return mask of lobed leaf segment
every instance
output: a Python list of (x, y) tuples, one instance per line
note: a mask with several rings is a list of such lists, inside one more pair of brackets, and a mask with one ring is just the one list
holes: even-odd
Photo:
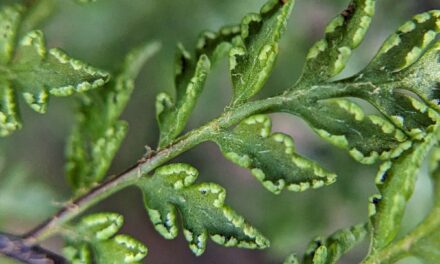
[(30, 30), (40, 21), (39, 16), (45, 16), (34, 9), (27, 10), (19, 4), (3, 7), (0, 12), (0, 136), (7, 136), (22, 127), (16, 99), (17, 94), (21, 94), (28, 105), (37, 112), (45, 113), (47, 109), (47, 104), (50, 96), (68, 96), (74, 93), (80, 93), (103, 86), (109, 79), (109, 74), (90, 66), (83, 62), (72, 58), (59, 49), (47, 49), (42, 31), (34, 30), (20, 34), (22, 28)]
[(129, 263), (139, 263), (146, 256), (148, 251), (146, 247), (140, 242), (127, 235), (116, 235), (122, 226), (124, 220), (121, 215), (114, 213), (96, 213), (85, 217), (74, 227), (76, 234), (69, 236), (69, 240), (64, 250), (64, 254), (71, 264), (81, 264), (104, 263), (112, 264)]
[(196, 169), (186, 164), (171, 164), (158, 168), (152, 177), (146, 175), (136, 184), (143, 192), (145, 205), (151, 220), (156, 230), (167, 239), (174, 239), (178, 233), (177, 221), (177, 210), (182, 218), (183, 232), (191, 250), (197, 255), (201, 255), (205, 250), (208, 236), (215, 242), (228, 247), (233, 246), (244, 248), (261, 249), (269, 246), (269, 241), (254, 228), (245, 222), (244, 218), (236, 213), (230, 208), (224, 204), (226, 193), (224, 189), (216, 184), (208, 183), (194, 184), (199, 172)]

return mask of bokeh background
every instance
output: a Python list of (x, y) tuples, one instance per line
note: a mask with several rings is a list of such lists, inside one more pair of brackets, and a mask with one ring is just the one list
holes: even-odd
[[(302, 193), (283, 192), (280, 196), (269, 193), (246, 171), (225, 160), (213, 144), (204, 144), (184, 154), (178, 161), (188, 162), (201, 171), (200, 181), (217, 182), (228, 190), (227, 203), (263, 232), (272, 242), (272, 247), (261, 252), (222, 247), (210, 242), (205, 254), (197, 259), (192, 255), (182, 235), (171, 241), (165, 240), (154, 231), (143, 207), (140, 193), (135, 188), (124, 190), (89, 211), (114, 211), (124, 214), (126, 221), (123, 232), (131, 234), (149, 246), (148, 263), (236, 263), (245, 264), (280, 263), (288, 254), (295, 252), (301, 255), (311, 239), (318, 235), (328, 235), (337, 230), (367, 220), (367, 198), (377, 191), (373, 185), (376, 168), (359, 165), (344, 152), (333, 147), (318, 138), (301, 119), (282, 114), (273, 116), (274, 129), (293, 135), (299, 152), (319, 162), (339, 175), (339, 180), (331, 186)], [(156, 147), (158, 133), (154, 109), (155, 95), (160, 91), (173, 91), (173, 63), (176, 43), (181, 42), (190, 50), (195, 44), (199, 32), (206, 29), (215, 30), (226, 24), (236, 24), (245, 13), (258, 11), (264, 0), (187, 0), (183, 1), (165, 0), (101, 0), (95, 3), (80, 5), (70, 0), (56, 0), (57, 6), (55, 12), (42, 27), (50, 47), (60, 47), (73, 56), (110, 71), (116, 69), (126, 52), (145, 41), (161, 41), (162, 50), (145, 65), (136, 83), (136, 89), (123, 117), (130, 125), (128, 135), (110, 170), (109, 175), (123, 171), (144, 154), (146, 145)], [(52, 98), (47, 115), (41, 115), (31, 111), (25, 104), (20, 105), (24, 126), (22, 130), (9, 137), (0, 139), (0, 230), (15, 233), (25, 232), (54, 212), (71, 194), (64, 176), (64, 151), (67, 137), (73, 125), (75, 104), (73, 98)], [(307, 49), (322, 36), (325, 24), (334, 16), (344, 9), (349, 0), (298, 0), (282, 42), (278, 62), (260, 97), (277, 94), (293, 84), (300, 73)], [(391, 0), (378, 2), (377, 14), (365, 41), (356, 51), (353, 58), (341, 77), (350, 75), (361, 69), (375, 53), (384, 39), (402, 23), (418, 12), (440, 7), (440, 0)], [(206, 88), (187, 128), (197, 127), (219, 114), (228, 102), (232, 91), (226, 59), (215, 67), (209, 76)], [(429, 209), (431, 191), (428, 177), (422, 173), (405, 218), (404, 231), (413, 227)], [(363, 243), (343, 259), (340, 263), (358, 263), (366, 252), (368, 243)], [(62, 240), (55, 238), (45, 244), (58, 252), (62, 247)], [(414, 258), (401, 263), (418, 263)], [(0, 0), (0, 5), (15, 1)], [(8, 263), (3, 258), (0, 263)]]

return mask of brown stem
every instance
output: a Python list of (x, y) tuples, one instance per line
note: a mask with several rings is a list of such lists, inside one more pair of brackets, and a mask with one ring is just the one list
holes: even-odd
[(52, 252), (38, 246), (34, 246), (30, 247), (24, 243), (21, 239), (8, 234), (0, 233), (0, 254), (24, 263), (31, 264), (63, 264), (68, 263), (64, 258)]

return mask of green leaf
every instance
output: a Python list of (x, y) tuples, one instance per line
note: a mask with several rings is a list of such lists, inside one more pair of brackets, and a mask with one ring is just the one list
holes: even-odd
[(325, 30), (325, 37), (319, 41), (309, 50), (304, 68), (303, 73), (299, 81), (302, 85), (297, 86), (297, 89), (302, 88), (307, 88), (311, 82), (316, 83), (326, 81), (340, 73), (345, 67), (348, 60), (351, 56), (352, 50), (358, 47), (363, 40), (368, 29), (375, 12), (375, 0), (353, 0), (345, 10), (328, 24)]
[(10, 134), (21, 127), (20, 119), (16, 105), (15, 94), (22, 94), (25, 100), (31, 108), (40, 113), (45, 113), (47, 109), (47, 103), (50, 95), (59, 96), (66, 96), (76, 92), (82, 92), (102, 86), (109, 78), (108, 74), (92, 67), (78, 60), (72, 59), (59, 49), (53, 49), (47, 50), (42, 31), (37, 30), (28, 32), (21, 38), (23, 30), (30, 30), (48, 15), (47, 11), (51, 1), (45, 0), (28, 9), (20, 5), (12, 5), (3, 7), (0, 11), (0, 84), (1, 91), (0, 96), (0, 136), (5, 136)]
[(385, 42), (376, 56), (366, 68), (363, 73), (367, 74), (373, 72), (380, 71), (384, 74), (390, 74), (404, 69), (410, 66), (417, 61), (436, 39), (437, 36), (440, 31), (439, 21), (440, 15), (439, 10), (419, 14), (413, 17), (413, 19), (403, 24), (396, 33), (392, 34)]
[(370, 164), (379, 159), (386, 159), (400, 155), (403, 151), (411, 146), (411, 143), (403, 132), (385, 119), (377, 115), (366, 115), (360, 106), (348, 100), (342, 99), (330, 99), (318, 101), (310, 106), (302, 105), (298, 101), (286, 106), (284, 111), (300, 116), (308, 122), (319, 136), (338, 147), (348, 150), (350, 155), (359, 162), (366, 164)]
[(344, 254), (350, 250), (364, 239), (368, 233), (367, 224), (360, 224), (349, 228), (340, 230), (336, 232), (329, 237), (325, 239), (319, 237), (312, 241), (306, 251), (304, 258), (304, 264), (333, 264), (337, 262)]
[(76, 125), (70, 137), (66, 152), (68, 161), (66, 168), (68, 178), (71, 184), (76, 190), (85, 189), (98, 182), (104, 177), (127, 132), (127, 125), (125, 121), (120, 121), (119, 118), (126, 106), (134, 88), (135, 79), (141, 68), (150, 57), (158, 51), (159, 43), (153, 43), (151, 44), (146, 44), (134, 50), (127, 55), (121, 69), (114, 79), (102, 89), (89, 92), (79, 99), (79, 113), (77, 119)]
[(0, 64), (3, 65), (9, 62), (13, 54), (18, 31), (23, 13), (24, 13), (24, 8), (19, 5), (14, 5), (10, 6), (6, 6), (0, 10)]
[(336, 179), (336, 175), (327, 171), (314, 162), (302, 157), (296, 153), (294, 143), (291, 137), (281, 133), (275, 133), (271, 134), (271, 121), (269, 117), (265, 115), (256, 115), (243, 120), (232, 132), (224, 131), (219, 133), (213, 134), (213, 140), (220, 146), (225, 157), (240, 166), (249, 169), (256, 178), (269, 190), (278, 194), (285, 188), (292, 191), (303, 191), (309, 188), (318, 188), (333, 183)]
[(372, 229), (372, 246), (371, 251), (375, 252), (388, 245), (396, 236), (399, 230), (405, 209), (407, 203), (413, 193), (417, 175), (423, 161), (433, 146), (438, 142), (438, 126), (434, 132), (425, 137), (423, 141), (417, 143), (411, 148), (394, 161), (388, 161), (382, 164), (376, 178), (376, 185), (381, 193), (370, 198), (369, 212)]
[(17, 103), (16, 98), (16, 94), (9, 81), (4, 81), (0, 79), (0, 136), (6, 136), (21, 128), (21, 122), (19, 118)]
[[(434, 190), (434, 203), (433, 207), (429, 213), (421, 222), (418, 226), (399, 239), (387, 244), (380, 248), (371, 248), (369, 254), (363, 263), (395, 263), (401, 259), (410, 256), (416, 257), (428, 264), (437, 264), (440, 257), (440, 251), (438, 246), (440, 242), (440, 186), (439, 182), (440, 178), (440, 150), (438, 147), (438, 140), (439, 136), (437, 131), (436, 146), (432, 152), (430, 159), (430, 169)], [(372, 246), (376, 246), (379, 244), (373, 240)], [(399, 199), (394, 203), (399, 205)], [(390, 237), (386, 233), (385, 238)], [(405, 188), (410, 184), (406, 183)], [(413, 169), (411, 173), (416, 173)], [(405, 193), (407, 189), (402, 189)], [(410, 164), (405, 165), (410, 167)], [(391, 217), (394, 214), (390, 213)]]
[(284, 1), (276, 0), (269, 0), (261, 9), (260, 14), (251, 13), (244, 17), (241, 23), (241, 32), (240, 37), (234, 39), (234, 47), (230, 52), (230, 68), (233, 85), (233, 105), (239, 104), (244, 102), (257, 93), (263, 86), (269, 77), (273, 67), (279, 51), (279, 41), (285, 29), (286, 24), (294, 5), (294, 0), (288, 0)]
[(139, 263), (147, 254), (148, 250), (142, 243), (126, 235), (115, 235), (123, 225), (123, 217), (115, 213), (98, 213), (84, 217), (75, 227), (77, 233), (77, 237), (73, 236), (69, 237), (68, 245), (64, 250), (64, 254), (69, 261), (75, 264), (90, 264), (94, 263), (101, 264)]
[(434, 187), (434, 206), (430, 213), (420, 225), (412, 232), (409, 234), (417, 234), (417, 239), (414, 239), (410, 249), (411, 254), (421, 259), (428, 264), (436, 264), (440, 258), (440, 249), (438, 245), (440, 245), (440, 165), (440, 148), (437, 146), (434, 150), (431, 159), (431, 166), (430, 170)]
[(219, 33), (205, 32), (201, 37), (198, 43), (195, 58), (179, 44), (179, 50), (176, 60), (176, 75), (175, 80), (176, 96), (174, 100), (166, 93), (160, 93), (156, 100), (156, 113), (160, 131), (160, 147), (170, 144), (184, 129), (202, 91), (209, 71), (213, 63), (221, 57), (230, 53), (230, 66), (234, 88), (234, 104), (244, 101), (259, 91), (267, 79), (272, 69), (278, 50), (278, 42), (285, 27), (286, 21), (293, 6), (293, 0), (284, 1), (270, 0), (262, 8), (260, 14), (248, 14), (243, 20), (240, 26), (233, 26), (222, 28)]
[(216, 243), (226, 246), (235, 246), (245, 248), (266, 248), (269, 243), (258, 231), (246, 223), (244, 219), (223, 203), (227, 192), (221, 187), (212, 183), (193, 184), (199, 174), (196, 169), (186, 164), (172, 164), (161, 167), (155, 171), (154, 176), (145, 175), (138, 184), (139, 188), (143, 191), (145, 205), (151, 220), (158, 232), (167, 239), (172, 239), (176, 237), (178, 232), (176, 217), (179, 211), (181, 215), (185, 238), (189, 243), (190, 249), (197, 255), (201, 255), (205, 249), (208, 236)]
[(59, 96), (68, 96), (75, 92), (82, 92), (99, 87), (105, 84), (109, 78), (108, 74), (98, 70), (80, 61), (71, 58), (59, 49), (46, 50), (42, 31), (32, 31), (23, 38), (15, 51), (15, 55), (9, 66), (9, 78), (16, 89), (22, 93), (25, 100), (35, 111), (42, 113), (46, 112), (47, 104), (50, 95)]
[(185, 127), (203, 89), (207, 76), (212, 64), (213, 64), (221, 58), (227, 55), (232, 46), (230, 42), (241, 32), (239, 26), (228, 26), (223, 28), (217, 33), (207, 31), (201, 34), (198, 41), (194, 59), (191, 55), (182, 45), (178, 45), (178, 52), (176, 57), (175, 70), (175, 83), (176, 95), (174, 101), (171, 96), (166, 93), (160, 93), (156, 99), (156, 115), (160, 130), (160, 139), (159, 146), (162, 147), (169, 144), (176, 137), (180, 134)]
[[(273, 112), (287, 112), (298, 116), (306, 120), (319, 135), (336, 146), (347, 149), (352, 156), (361, 163), (370, 164), (380, 159), (384, 160), (397, 157), (415, 142), (424, 139), (439, 121), (437, 87), (440, 82), (438, 74), (440, 42), (435, 43), (433, 37), (438, 33), (439, 11), (432, 11), (417, 15), (413, 20), (405, 24), (387, 40), (372, 63), (358, 74), (344, 80), (322, 83), (335, 75), (318, 75), (308, 80), (303, 76), (297, 84), (283, 96), (283, 101), (271, 108)], [(339, 27), (354, 27), (350, 30), (326, 30), (340, 37), (325, 38), (324, 42), (335, 41), (351, 41), (356, 26), (346, 22)], [(355, 103), (345, 97), (352, 97), (365, 100), (381, 112), (382, 116), (373, 115), (368, 117)], [(365, 1), (353, 4), (349, 10), (355, 10), (349, 18), (354, 19), (358, 9), (359, 15), (374, 6), (374, 1)], [(317, 53), (313, 56), (316, 63), (324, 67), (331, 66), (318, 56), (327, 56), (329, 52), (336, 52), (334, 48)], [(407, 61), (398, 63), (393, 57), (405, 58), (413, 50), (422, 50), (418, 56), (409, 56)], [(335, 28), (334, 23), (341, 19), (342, 15), (329, 24), (329, 28)], [(398, 44), (390, 44), (396, 37), (400, 40)], [(313, 67), (308, 70), (316, 75), (316, 71)], [(397, 49), (392, 45), (398, 45), (402, 48)], [(360, 32), (364, 29), (358, 24)], [(375, 13), (368, 11), (369, 15)], [(394, 51), (393, 55), (387, 54)], [(417, 40), (423, 37), (423, 41)], [(409, 31), (408, 27), (414, 28)], [(321, 69), (320, 72), (327, 72)], [(365, 8), (355, 8), (361, 6)], [(309, 61), (305, 64), (313, 63)]]

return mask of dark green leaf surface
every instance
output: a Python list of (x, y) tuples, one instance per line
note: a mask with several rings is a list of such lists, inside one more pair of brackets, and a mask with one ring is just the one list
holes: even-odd
[[(315, 78), (303, 76), (298, 83), (283, 96), (288, 99), (273, 107), (272, 111), (283, 111), (299, 116), (306, 120), (320, 136), (337, 146), (348, 150), (353, 157), (362, 163), (369, 164), (380, 159), (384, 160), (397, 157), (416, 141), (423, 139), (439, 120), (436, 93), (440, 80), (436, 70), (439, 66), (439, 42), (433, 43), (439, 31), (439, 11), (430, 11), (416, 16), (404, 25), (386, 41), (373, 61), (360, 73), (344, 80), (322, 83), (335, 75), (325, 74)], [(330, 23), (324, 43), (352, 42), (355, 30), (347, 31), (342, 27), (358, 27), (363, 33), (366, 29), (362, 21), (371, 20), (365, 15), (375, 13), (369, 9), (374, 6), (374, 1), (354, 1), (348, 8), (354, 12), (349, 16), (351, 20), (335, 27), (344, 16), (344, 13)], [(314, 67), (328, 67), (319, 56), (331, 58), (335, 50), (326, 48), (315, 52), (313, 57), (306, 62), (307, 71), (315, 72)], [(364, 114), (363, 110), (350, 100), (342, 97), (353, 97), (363, 99), (375, 107), (384, 116)], [(415, 50), (421, 50), (416, 56), (410, 54)], [(406, 59), (399, 62), (393, 59), (397, 57)], [(424, 41), (416, 41), (422, 37)], [(398, 43), (393, 42), (397, 37)], [(324, 74), (328, 70), (321, 70)]]
[(139, 188), (143, 191), (145, 205), (151, 220), (158, 232), (167, 239), (176, 238), (178, 231), (176, 215), (180, 214), (185, 237), (189, 243), (190, 249), (197, 255), (201, 255), (205, 249), (208, 236), (216, 243), (226, 246), (235, 246), (245, 248), (266, 248), (270, 243), (257, 230), (252, 227), (240, 216), (223, 203), (227, 192), (221, 187), (212, 183), (193, 184), (199, 174), (196, 169), (186, 164), (172, 164), (158, 168), (153, 176), (145, 175), (138, 184)]
[(295, 151), (294, 142), (290, 136), (280, 133), (275, 133), (271, 134), (271, 121), (269, 117), (265, 115), (255, 115), (244, 120), (231, 132), (222, 132), (215, 135), (213, 140), (219, 145), (225, 157), (240, 166), (249, 169), (256, 178), (269, 190), (278, 194), (285, 188), (292, 191), (303, 191), (310, 188), (318, 188), (333, 183), (336, 179), (336, 175), (327, 171), (314, 162), (299, 155)]

